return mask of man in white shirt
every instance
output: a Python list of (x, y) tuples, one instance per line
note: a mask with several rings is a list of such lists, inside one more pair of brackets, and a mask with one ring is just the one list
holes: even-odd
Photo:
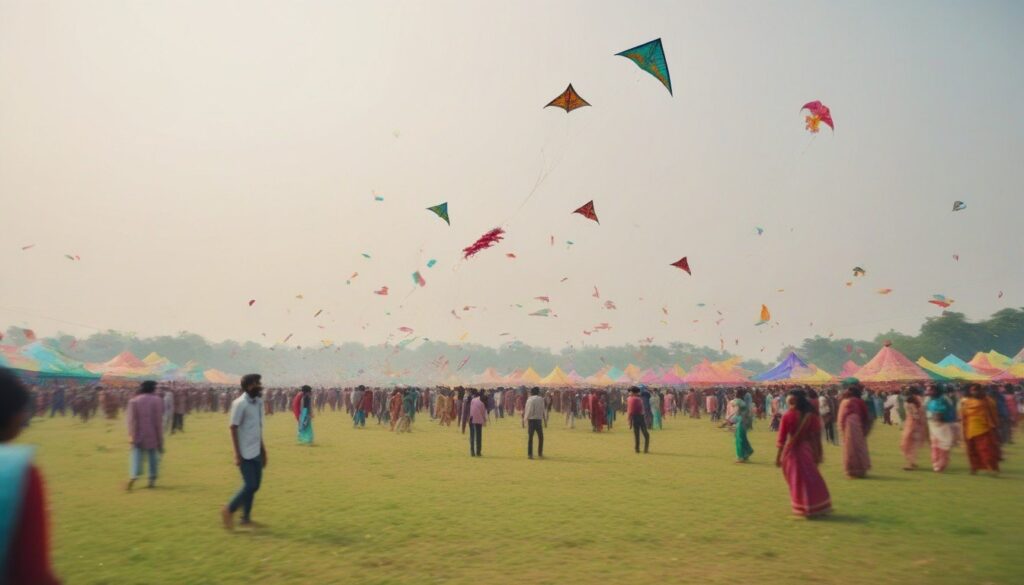
[(533, 459), (533, 445), (534, 433), (538, 438), (538, 454), (539, 458), (543, 458), (543, 446), (544, 442), (543, 427), (547, 417), (547, 412), (543, 398), (539, 394), (539, 388), (535, 387), (530, 390), (530, 395), (525, 404), (523, 412), (523, 419), (528, 427), (528, 455), (529, 459)]
[(262, 437), (264, 409), (261, 394), (263, 389), (260, 374), (247, 374), (241, 378), (242, 393), (232, 404), (230, 414), (230, 426), (235, 455), (235, 463), (239, 468), (244, 484), (229, 503), (222, 510), (222, 518), (225, 528), (231, 530), (234, 526), (234, 512), (242, 508), (241, 525), (247, 525), (251, 523), (250, 515), (255, 493), (260, 489), (263, 468), (267, 465), (267, 454)]

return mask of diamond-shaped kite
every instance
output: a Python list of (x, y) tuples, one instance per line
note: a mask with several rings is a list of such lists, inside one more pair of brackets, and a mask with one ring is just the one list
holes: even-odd
[(575, 92), (571, 82), (565, 91), (546, 105), (545, 108), (553, 106), (564, 109), (568, 113), (575, 109), (591, 105)]
[(595, 210), (593, 199), (582, 206), (572, 212), (572, 213), (581, 215), (599, 224), (600, 224), (598, 217)]

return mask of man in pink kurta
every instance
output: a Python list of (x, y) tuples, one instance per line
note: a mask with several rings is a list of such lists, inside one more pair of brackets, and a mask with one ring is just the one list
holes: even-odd
[(154, 487), (158, 471), (159, 456), (163, 451), (163, 420), (164, 400), (155, 394), (157, 385), (155, 381), (145, 381), (141, 385), (137, 395), (129, 401), (126, 411), (127, 426), (131, 444), (130, 479), (126, 487), (129, 491), (141, 474), (143, 454), (148, 457), (149, 473), (148, 487)]

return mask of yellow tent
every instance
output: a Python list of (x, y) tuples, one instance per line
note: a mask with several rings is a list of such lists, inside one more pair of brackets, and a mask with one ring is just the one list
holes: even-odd
[(539, 384), (541, 381), (541, 377), (531, 366), (525, 371), (519, 379), (519, 382), (525, 385), (530, 385)]
[(557, 365), (548, 375), (541, 379), (539, 383), (543, 385), (554, 386), (567, 386), (572, 384), (572, 382), (566, 374)]
[(941, 366), (921, 356), (916, 363), (926, 371), (936, 374), (940, 377), (953, 380), (984, 381), (989, 380), (988, 376), (975, 372), (969, 372), (953, 366)]

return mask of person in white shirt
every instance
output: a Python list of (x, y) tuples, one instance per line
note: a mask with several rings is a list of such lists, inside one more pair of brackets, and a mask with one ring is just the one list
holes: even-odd
[(262, 438), (264, 410), (261, 396), (263, 388), (260, 374), (247, 374), (241, 378), (242, 393), (232, 404), (230, 414), (230, 426), (235, 456), (235, 463), (239, 468), (243, 481), (243, 485), (229, 503), (222, 510), (222, 518), (225, 528), (231, 530), (234, 526), (234, 514), (240, 507), (242, 511), (241, 525), (251, 524), (251, 511), (255, 494), (260, 488), (263, 469), (267, 464), (267, 453)]
[(539, 388), (535, 387), (530, 390), (530, 395), (525, 404), (523, 412), (523, 419), (528, 428), (528, 455), (529, 459), (533, 459), (533, 445), (534, 435), (536, 434), (538, 438), (538, 454), (539, 458), (544, 459), (543, 450), (544, 440), (543, 427), (546, 422), (547, 416), (547, 410), (545, 406), (544, 400), (539, 394)]

